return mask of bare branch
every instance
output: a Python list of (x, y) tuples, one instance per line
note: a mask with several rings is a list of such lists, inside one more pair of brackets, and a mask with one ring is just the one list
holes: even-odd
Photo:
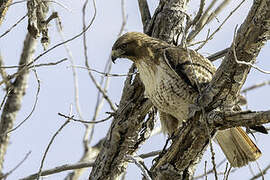
[(250, 180), (254, 180), (259, 178), (266, 174), (267, 172), (270, 168), (270, 163), (269, 165), (265, 167), (262, 171), (262, 172), (259, 173), (253, 176)]
[(8, 96), (11, 91), (9, 88), (6, 92), (6, 93), (2, 101), (0, 106), (0, 110), (1, 110)]
[[(93, 166), (94, 164), (94, 162), (82, 162), (80, 163), (79, 163), (71, 165), (68, 164), (64, 165), (58, 166), (52, 169), (45, 170), (40, 173), (40, 176), (45, 176), (58, 173), (65, 171), (79, 169), (84, 168), (88, 168)], [(38, 173), (36, 173), (31, 175), (30, 175), (26, 177), (19, 179), (22, 180), (32, 180), (37, 178), (38, 177)]]
[(142, 159), (139, 157), (138, 156), (136, 157), (129, 155), (126, 156), (127, 160), (128, 160), (136, 164), (142, 172), (145, 179), (148, 180), (152, 180), (152, 179), (149, 174), (148, 171), (148, 170), (145, 165)]
[(90, 68), (89, 68), (82, 66), (74, 66), (72, 67), (84, 69), (95, 72), (102, 75), (106, 77), (116, 77), (131, 76), (137, 74), (137, 72), (129, 74), (115, 74), (103, 72)]
[[(98, 83), (92, 74), (91, 71), (88, 71), (89, 76), (96, 87), (99, 91), (99, 93), (100, 91), (105, 99), (106, 99), (110, 106), (112, 110), (116, 111), (116, 107), (115, 109), (114, 105), (110, 99), (107, 95), (106, 93)], [(84, 35), (83, 41), (84, 51), (85, 60), (85, 64), (88, 69), (91, 69), (88, 62), (87, 48), (86, 41), (86, 36)], [(93, 0), (94, 8), (95, 9), (93, 18), (92, 18), (91, 22), (93, 22), (96, 16), (96, 9), (95, 0)], [(85, 29), (85, 25), (84, 23), (83, 29)], [(85, 22), (85, 20), (84, 18), (83, 22)], [(87, 4), (85, 4), (84, 9), (86, 5)], [(85, 19), (85, 15), (84, 17)]]
[[(107, 98), (102, 95), (106, 94), (109, 84), (110, 79), (106, 78), (104, 87), (102, 89), (101, 86), (103, 85), (104, 81), (104, 75), (101, 79), (99, 85), (90, 70), (87, 66), (89, 67), (87, 52), (86, 34), (84, 34), (83, 39), (84, 50), (85, 62), (86, 67), (88, 70), (89, 75), (94, 84), (100, 86), (96, 86), (99, 91), (98, 92), (96, 103), (95, 110), (92, 120), (92, 122), (96, 121), (96, 120), (101, 109), (103, 105), (104, 100), (108, 100)], [(94, 150), (95, 148), (89, 146), (91, 145), (89, 145), (93, 137), (95, 124), (91, 123), (93, 124), (87, 124), (84, 135), (83, 139), (84, 153), (82, 157), (79, 162), (87, 161), (91, 160), (96, 157), (98, 152)], [(124, 0), (121, 0), (122, 18), (122, 23), (118, 36), (119, 36), (123, 33), (125, 25), (126, 25), (126, 17), (124, 5)], [(84, 171), (84, 169), (79, 169), (77, 170), (76, 170), (71, 173), (70, 172), (66, 178), (67, 179), (77, 180), (80, 176)], [(104, 70), (105, 74), (109, 74), (111, 70), (111, 60), (109, 56)], [(85, 28), (85, 25), (86, 7), (88, 3), (88, 0), (84, 2), (84, 5), (82, 10), (83, 16), (83, 28)], [(95, 10), (96, 12), (96, 8), (94, 6)], [(95, 3), (94, 0), (93, 3)]]
[[(94, 164), (94, 162), (96, 155), (92, 160), (85, 162), (84, 161), (76, 163), (77, 164), (67, 164), (59, 166), (46, 170), (45, 170), (41, 172), (41, 176), (45, 176), (54, 174), (59, 173), (64, 171), (73, 170), (78, 170), (80, 169), (92, 167)], [(138, 156), (144, 159), (147, 158), (154, 156), (160, 152), (161, 151), (154, 151), (149, 153), (143, 154), (141, 154)], [(39, 173), (35, 173), (35, 174), (30, 175), (26, 177), (19, 179), (22, 180), (29, 180), (36, 179), (38, 174)], [(104, 142), (101, 142), (99, 143), (93, 147), (95, 149), (92, 149), (92, 154), (95, 150), (97, 155), (99, 151), (100, 147), (101, 149), (101, 144)]]
[(255, 89), (266, 85), (270, 85), (270, 80), (262, 82), (261, 83), (255, 84), (242, 90), (241, 93), (246, 93), (247, 92)]
[[(73, 80), (74, 92), (74, 98), (76, 110), (78, 114), (80, 119), (84, 119), (82, 114), (79, 99), (79, 86), (77, 73), (75, 68), (73, 67), (75, 63), (72, 53), (68, 45), (69, 44), (64, 44), (65, 49), (67, 54), (69, 58), (69, 61), (71, 65), (72, 71)], [(62, 42), (66, 41), (61, 27), (61, 23), (59, 17), (56, 22), (57, 29), (60, 36)]]
[[(45, 66), (52, 66), (57, 65), (67, 60), (67, 58), (64, 58), (60, 60), (55, 62), (48, 63), (44, 63), (33, 65), (28, 67), (28, 69), (40, 67)], [(16, 65), (12, 66), (0, 66), (0, 69), (7, 69), (18, 68), (22, 68), (26, 65), (24, 63), (23, 65), (15, 66)]]
[(201, 18), (200, 18), (199, 22), (197, 22), (194, 30), (190, 32), (187, 38), (187, 42), (190, 43), (201, 31), (205, 26), (213, 20), (213, 18), (217, 16), (222, 10), (230, 1), (231, 0), (226, 0), (222, 1), (222, 3), (216, 8), (214, 12), (212, 12), (209, 16), (209, 12), (214, 6), (217, 1), (218, 0), (212, 0), (212, 1), (205, 11)]
[(230, 174), (232, 167), (233, 166), (230, 166), (225, 177), (225, 180), (228, 180), (228, 178)]
[(227, 49), (224, 49), (213, 54), (207, 57), (209, 60), (213, 62), (214, 61), (225, 56), (228, 52), (230, 48), (225, 48)]
[(196, 15), (193, 20), (189, 23), (187, 25), (185, 28), (186, 29), (185, 32), (186, 30), (185, 34), (186, 34), (190, 27), (198, 23), (198, 22), (202, 15), (204, 6), (205, 6), (205, 0), (201, 0), (200, 2), (200, 6), (198, 11)]
[[(127, 21), (127, 16), (125, 10), (125, 0), (121, 0), (122, 22), (120, 29), (118, 33), (117, 37), (120, 37), (122, 34), (126, 25)], [(98, 92), (94, 115), (92, 119), (93, 121), (96, 120), (99, 113), (102, 107), (103, 107), (104, 97), (100, 97), (102, 93), (99, 90)], [(84, 142), (86, 142), (86, 140), (89, 144), (91, 142), (94, 134), (94, 129), (95, 127), (93, 123), (93, 126), (88, 126), (87, 130), (86, 130), (84, 138)], [(102, 77), (100, 81), (100, 84), (104, 84), (103, 90), (106, 92), (107, 92), (109, 87), (110, 79), (109, 77), (106, 78)], [(108, 74), (111, 72), (112, 63), (110, 55), (105, 66), (104, 71), (107, 75)], [(105, 78), (105, 82), (104, 80)]]
[(38, 64), (31, 66), (28, 67), (30, 68), (34, 68), (48, 66), (54, 66), (59, 64), (65, 61), (67, 61), (67, 58), (64, 58), (60, 60), (55, 62), (48, 63), (44, 63)]
[(5, 179), (6, 178), (11, 174), (17, 169), (24, 163), (31, 153), (31, 151), (29, 151), (21, 161), (12, 169), (8, 172), (1, 176), (0, 179)]
[(246, 0), (242, 0), (237, 7), (233, 9), (230, 13), (219, 26), (211, 35), (207, 38), (206, 39), (203, 44), (202, 44), (197, 48), (195, 49), (197, 50), (201, 49), (209, 40), (211, 40), (214, 36), (222, 27), (233, 14), (238, 10), (245, 1)]
[[(209, 174), (213, 173), (214, 171), (213, 167), (212, 169), (209, 170), (204, 173), (204, 174), (194, 177), (194, 180), (202, 178)], [(221, 162), (216, 165), (216, 168), (218, 168), (227, 161), (225, 160), (227, 159), (223, 159)]]
[[(42, 170), (45, 160), (46, 157), (51, 145), (52, 145), (53, 142), (56, 137), (62, 130), (70, 121), (70, 119), (67, 119), (64, 123), (56, 132), (52, 137), (47, 147), (46, 148), (44, 155), (43, 155), (39, 170), (37, 174), (37, 175), (36, 179), (39, 180), (39, 179), (42, 174)], [(70, 114), (72, 113), (72, 109), (70, 109)]]
[(77, 122), (79, 122), (89, 124), (95, 124), (107, 121), (108, 120), (113, 116), (111, 115), (104, 119), (95, 121), (91, 121), (76, 119), (72, 117), (74, 116), (68, 116), (61, 113), (58, 113), (58, 115), (70, 120)]
[(232, 112), (224, 112), (212, 111), (208, 116), (211, 120), (211, 124), (216, 127), (220, 130), (228, 129), (228, 128), (244, 126), (245, 127), (251, 127), (253, 126), (265, 124), (270, 122), (270, 111), (252, 111)]
[[(24, 71), (30, 67), (28, 66), (31, 66), (43, 56), (49, 52), (62, 45), (66, 43), (68, 43), (76, 39), (82, 35), (87, 31), (88, 31), (91, 26), (93, 22), (92, 20), (88, 25), (83, 31), (69, 39), (66, 40), (66, 41), (59, 43), (48, 49), (42, 53), (38, 55), (38, 56), (28, 63), (24, 63), (27, 64), (17, 72), (12, 75), (9, 76), (8, 80), (10, 80), (17, 77), (18, 76)], [(0, 82), (0, 86), (1, 85), (7, 81), (5, 80), (4, 80)]]
[(14, 24), (6, 31), (2, 34), (0, 35), (0, 39), (1, 38), (7, 34), (20, 23), (23, 19), (27, 17), (28, 14), (25, 15), (21, 18)]
[[(6, 101), (3, 110), (1, 117), (0, 128), (0, 134), (3, 134), (12, 129), (15, 120), (18, 112), (20, 110), (21, 106), (22, 99), (25, 93), (27, 85), (28, 80), (29, 72), (26, 68), (20, 68), (19, 67), (18, 72), (20, 72), (15, 80), (12, 84), (12, 88)], [(24, 45), (19, 64), (26, 64), (30, 62), (34, 53), (36, 46), (36, 40), (29, 35), (31, 34), (27, 34), (24, 43)], [(3, 162), (6, 151), (7, 146), (9, 143), (9, 135), (7, 134), (4, 136), (0, 136), (0, 170), (2, 170)], [(9, 80), (3, 80), (4, 82)]]
[(6, 135), (14, 131), (24, 124), (32, 115), (35, 110), (38, 100), (38, 98), (40, 90), (40, 81), (37, 74), (35, 69), (33, 69), (37, 82), (38, 85), (37, 90), (35, 97), (35, 99), (33, 107), (31, 111), (27, 117), (15, 127), (13, 129), (9, 130), (6, 130), (8, 131), (2, 134), (0, 134), (2, 136)]
[(139, 155), (139, 157), (141, 157), (143, 159), (150, 157), (156, 156), (160, 154), (161, 152), (159, 149), (158, 151), (154, 151), (147, 153)]

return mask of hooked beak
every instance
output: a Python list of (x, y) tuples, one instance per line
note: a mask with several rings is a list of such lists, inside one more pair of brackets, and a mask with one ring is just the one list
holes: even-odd
[(119, 49), (120, 50), (112, 50), (111, 55), (111, 59), (114, 64), (116, 60), (116, 59), (121, 57), (125, 52), (123, 50)]

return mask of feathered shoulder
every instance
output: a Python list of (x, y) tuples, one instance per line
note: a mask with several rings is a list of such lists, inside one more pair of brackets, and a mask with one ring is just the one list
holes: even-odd
[(216, 69), (212, 62), (200, 54), (193, 50), (183, 48), (179, 47), (171, 47), (164, 49), (163, 55), (166, 62), (187, 84), (198, 90), (197, 84), (198, 85), (203, 86), (211, 81), (212, 77), (215, 73)]

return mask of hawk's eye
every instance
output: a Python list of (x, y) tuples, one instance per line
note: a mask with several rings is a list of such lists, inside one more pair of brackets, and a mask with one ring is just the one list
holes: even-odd
[(126, 49), (127, 48), (127, 44), (125, 43), (126, 44), (121, 44), (119, 48), (122, 49)]

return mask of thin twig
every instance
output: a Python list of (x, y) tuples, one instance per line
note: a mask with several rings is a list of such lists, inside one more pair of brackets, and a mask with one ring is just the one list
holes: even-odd
[(0, 177), (1, 180), (4, 179), (5, 179), (17, 169), (25, 162), (31, 153), (31, 151), (29, 151), (21, 161), (12, 169)]
[[(59, 166), (56, 167), (51, 169), (45, 170), (41, 172), (40, 176), (45, 176), (58, 173), (65, 171), (79, 169), (84, 168), (88, 168), (93, 166), (94, 165), (94, 161), (90, 162), (83, 162), (75, 164), (70, 165), (68, 164), (63, 165)], [(22, 180), (29, 180), (36, 179), (38, 177), (38, 173), (34, 173), (36, 174), (32, 174), (26, 177), (19, 179)]]
[[(75, 68), (73, 67), (75, 63), (72, 53), (68, 45), (69, 44), (65, 44), (64, 46), (67, 54), (69, 58), (69, 61), (71, 65), (72, 69), (73, 82), (74, 94), (74, 98), (76, 110), (78, 114), (80, 119), (84, 119), (82, 114), (80, 105), (79, 96), (79, 86), (77, 73)], [(62, 29), (60, 25), (60, 19), (58, 18), (56, 22), (57, 29), (61, 39), (64, 43), (65, 39)], [(83, 37), (85, 34), (84, 32), (84, 34)]]
[(223, 0), (221, 3), (210, 15), (209, 21), (206, 23), (208, 23), (214, 19), (215, 18), (216, 18), (219, 13), (222, 12), (223, 9), (229, 4), (231, 0)]
[(246, 88), (241, 91), (241, 93), (246, 93), (247, 92), (255, 89), (266, 85), (270, 85), (270, 80), (262, 82), (261, 83), (255, 84)]
[(218, 32), (227, 21), (241, 6), (245, 1), (246, 0), (242, 0), (240, 4), (239, 2), (239, 5), (230, 12), (229, 14), (218, 27), (204, 42), (203, 44), (199, 46), (196, 50), (198, 50), (202, 48), (206, 43), (207, 42), (212, 39), (214, 35)]
[(256, 160), (256, 163), (260, 173), (261, 173), (262, 180), (266, 179), (264, 178), (264, 174), (258, 162)]
[[(255, 176), (255, 174), (251, 166), (251, 164), (248, 164), (248, 167), (250, 172), (252, 176)], [(255, 138), (254, 135), (253, 137)]]
[(267, 172), (270, 168), (270, 163), (269, 165), (265, 167), (262, 171), (252, 177), (250, 180), (254, 180), (259, 178), (263, 175), (267, 173)]
[(213, 54), (207, 57), (207, 59), (208, 59), (213, 62), (214, 61), (225, 56), (229, 50), (231, 48), (227, 48), (225, 49), (224, 49)]
[(228, 170), (228, 165), (230, 164), (226, 163), (226, 167), (225, 168), (223, 180), (227, 179), (226, 178), (226, 174)]
[(11, 91), (11, 89), (7, 90), (5, 95), (2, 101), (0, 106), (0, 110), (1, 110), (8, 96)]
[[(21, 69), (17, 72), (9, 76), (8, 80), (11, 80), (12, 79), (16, 77), (22, 73), (24, 71), (30, 67), (28, 66), (31, 66), (43, 56), (49, 52), (62, 45), (70, 42), (76, 39), (82, 35), (87, 31), (88, 31), (91, 26), (93, 22), (93, 21), (94, 20), (90, 21), (89, 25), (81, 32), (69, 39), (63, 42), (59, 43), (48, 49), (42, 53), (40, 54), (35, 58), (27, 64)], [(7, 80), (4, 80), (0, 82), (0, 86), (1, 85), (7, 81)]]
[(232, 166), (230, 166), (228, 172), (227, 172), (225, 180), (228, 180), (228, 178), (232, 168)]
[(152, 180), (152, 179), (149, 174), (148, 172), (149, 172), (144, 163), (142, 159), (138, 156), (135, 157), (130, 155), (128, 155), (126, 156), (127, 160), (128, 160), (134, 163), (136, 164), (134, 165), (137, 165), (142, 172), (145, 179), (148, 180)]
[[(94, 115), (92, 119), (92, 121), (95, 121), (97, 119), (98, 115), (101, 110), (102, 109), (104, 100), (105, 100), (109, 101), (106, 99), (106, 95), (104, 98), (104, 94), (102, 91), (98, 91), (95, 108)], [(123, 32), (127, 22), (127, 16), (125, 12), (125, 0), (121, 0), (122, 23), (118, 34), (117, 37), (119, 37)], [(92, 141), (94, 133), (95, 124), (89, 125), (85, 132), (84, 139), (84, 144), (88, 144)], [(100, 81), (100, 85), (103, 85), (104, 82), (103, 92), (107, 92), (109, 86), (110, 78), (107, 76), (107, 78), (102, 77)], [(105, 66), (104, 71), (108, 75), (111, 71), (111, 58), (110, 55)], [(87, 55), (86, 36), (84, 38), (84, 42), (85, 62), (85, 66), (89, 68), (88, 58)], [(83, 9), (83, 24), (85, 27), (85, 9)], [(102, 97), (100, 97), (101, 95), (102, 93)], [(104, 81), (105, 78), (105, 83)]]
[[(91, 162), (81, 162), (74, 164), (67, 164), (55, 167), (51, 169), (45, 170), (41, 172), (41, 176), (45, 176), (62, 172), (64, 171), (73, 170), (79, 169), (92, 167), (94, 164), (95, 160), (91, 160)], [(144, 154), (140, 154), (139, 157), (144, 158), (142, 159), (148, 158), (156, 155), (154, 154), (158, 152), (159, 151), (154, 151), (149, 153)], [(38, 174), (39, 173), (35, 173), (35, 174), (30, 175), (26, 177), (19, 179), (22, 180), (27, 180), (36, 179)]]
[(207, 161), (205, 161), (204, 172), (205, 180), (207, 180), (208, 179), (206, 170), (207, 166)]
[(217, 1), (218, 0), (212, 0), (210, 4), (206, 9), (200, 19), (199, 22), (197, 22), (195, 27), (194, 30), (193, 30), (188, 34), (187, 39), (187, 43), (189, 44), (197, 35), (197, 33), (198, 35), (207, 23), (209, 18), (209, 12), (213, 7)]
[(77, 68), (84, 69), (95, 72), (102, 75), (106, 77), (120, 77), (127, 76), (131, 76), (135, 74), (137, 74), (137, 71), (136, 73), (124, 74), (115, 74), (102, 72), (94, 69), (85, 67), (84, 66), (80, 66), (74, 65), (76, 66), (71, 66)]
[(25, 15), (21, 18), (13, 25), (7, 30), (2, 34), (0, 35), (0, 39), (1, 38), (7, 34), (15, 27), (25, 18), (26, 18), (28, 14)]
[[(89, 72), (88, 70), (89, 76), (95, 85), (97, 89), (98, 89), (100, 93), (101, 92), (104, 98), (106, 99), (110, 106), (112, 110), (116, 111), (116, 109), (114, 105), (107, 95), (106, 93), (98, 83), (92, 74), (90, 70)], [(86, 37), (84, 34), (83, 39), (84, 52), (85, 60), (85, 64), (87, 68), (90, 68), (88, 61), (87, 48), (86, 41)], [(93, 0), (94, 8), (94, 15), (91, 21), (92, 22), (93, 22), (96, 16), (96, 7), (95, 0)], [(85, 16), (83, 16), (83, 22), (85, 22)], [(83, 23), (83, 29), (85, 29), (85, 23)]]
[(255, 69), (265, 74), (270, 74), (270, 71), (262, 70), (264, 69), (260, 68), (257, 66), (251, 63), (243, 61), (239, 61), (236, 59), (235, 59), (238, 64), (242, 64), (250, 66)]
[[(226, 163), (226, 159), (224, 159), (219, 163), (217, 164), (216, 168), (219, 168), (225, 161)], [(204, 174), (194, 177), (194, 180), (199, 179), (205, 176), (205, 172)], [(214, 171), (213, 167), (212, 169), (208, 170), (206, 173), (207, 175), (213, 173)]]
[[(44, 2), (50, 2), (54, 3), (67, 10), (70, 12), (72, 12), (67, 6), (62, 3), (59, 2), (54, 0), (41, 0)], [(31, 0), (19, 0), (21, 1), (17, 1), (10, 4), (5, 7), (7, 7), (17, 4), (29, 1)]]
[(239, 26), (236, 26), (234, 31), (233, 46), (233, 53), (235, 61), (239, 64), (242, 64), (250, 66), (255, 69), (265, 74), (270, 74), (270, 71), (266, 71), (258, 67), (251, 63), (243, 61), (239, 61), (237, 57), (235, 46), (236, 35), (237, 27)]
[(1, 136), (5, 135), (14, 131), (24, 124), (32, 115), (35, 110), (38, 100), (40, 89), (40, 81), (38, 77), (37, 73), (35, 69), (33, 69), (34, 74), (37, 81), (38, 87), (37, 86), (37, 91), (35, 97), (35, 101), (32, 109), (29, 115), (21, 122), (15, 127), (13, 129), (9, 130), (6, 132), (2, 134), (1, 135)]
[(185, 34), (186, 34), (191, 26), (196, 25), (202, 16), (203, 12), (203, 9), (205, 5), (205, 0), (201, 0), (200, 2), (200, 6), (198, 11), (196, 15), (193, 20), (189, 23), (188, 24), (186, 27)]
[[(64, 58), (60, 60), (55, 62), (47, 63), (43, 63), (30, 66), (29, 65), (29, 69), (34, 68), (46, 66), (52, 66), (57, 65), (67, 60), (67, 58)], [(19, 68), (24, 66), (26, 65), (18, 65), (20, 66), (15, 65), (13, 66), (0, 66), (0, 69), (4, 69), (4, 68), (8, 69)]]
[(95, 121), (91, 121), (76, 119), (72, 117), (74, 116), (68, 116), (64, 114), (60, 113), (58, 113), (58, 115), (70, 120), (77, 122), (79, 122), (89, 124), (95, 124), (107, 121), (108, 120), (113, 116), (111, 115), (110, 115), (106, 118), (101, 120)]
[(147, 153), (139, 155), (139, 157), (141, 157), (143, 159), (155, 156), (159, 155), (161, 152), (161, 150), (156, 150), (158, 151), (154, 151)]
[(59, 64), (65, 61), (67, 61), (67, 58), (64, 58), (60, 60), (55, 62), (45, 63), (38, 64), (28, 67), (31, 68), (35, 67), (35, 68), (39, 67), (50, 66), (54, 66)]
[[(97, 82), (97, 81), (90, 70), (88, 70), (88, 74), (91, 80), (94, 84), (98, 90), (97, 100), (96, 103), (94, 115), (92, 119), (92, 121), (95, 121), (103, 105), (103, 100), (105, 99), (113, 110), (115, 111), (116, 110), (112, 102), (108, 96), (107, 95), (106, 90), (102, 88), (102, 86), (104, 78), (101, 78), (100, 83)], [(96, 124), (91, 124), (87, 126), (84, 134), (83, 141), (85, 152), (87, 152), (88, 147), (92, 139), (94, 131), (94, 125)], [(87, 38), (85, 33), (83, 36), (83, 44), (84, 50), (85, 64), (86, 68), (90, 69), (90, 66), (88, 62), (87, 45)], [(82, 15), (83, 29), (84, 29), (86, 25), (86, 9), (88, 2), (88, 0), (86, 0), (83, 6), (82, 10), (83, 16)], [(92, 17), (95, 18), (96, 16), (96, 11), (95, 2), (93, 1), (95, 12), (94, 16)], [(100, 100), (100, 94), (102, 94), (102, 98)], [(107, 67), (108, 63), (106, 63), (105, 70)]]
[[(45, 161), (45, 159), (49, 150), (49, 149), (53, 142), (56, 137), (61, 131), (70, 121), (70, 119), (67, 119), (64, 123), (56, 132), (51, 139), (48, 145), (42, 158), (42, 159), (39, 170), (37, 174), (37, 180), (39, 180), (42, 173), (42, 169)], [(70, 109), (70, 115), (72, 112), (72, 106)]]

